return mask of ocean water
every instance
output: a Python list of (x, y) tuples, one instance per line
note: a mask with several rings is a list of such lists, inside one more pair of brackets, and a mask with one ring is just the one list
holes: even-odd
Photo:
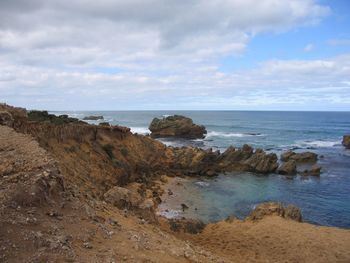
[(106, 121), (111, 123), (130, 127), (133, 132), (144, 134), (149, 133), (148, 126), (154, 117), (160, 117), (168, 115), (179, 114), (191, 117), (195, 122), (206, 126), (208, 133), (204, 140), (188, 140), (159, 139), (166, 144), (175, 146), (190, 145), (224, 151), (229, 145), (240, 146), (246, 143), (279, 154), (284, 150), (291, 149), (298, 151), (310, 150), (323, 156), (319, 161), (323, 171), (320, 177), (303, 177), (299, 176), (291, 177), (272, 174), (265, 176), (247, 173), (236, 173), (221, 175), (215, 178), (194, 178), (185, 182), (186, 194), (182, 194), (183, 201), (191, 208), (184, 213), (180, 211), (179, 206), (170, 207), (170, 211), (177, 215), (198, 218), (206, 222), (212, 222), (221, 220), (233, 214), (241, 218), (245, 217), (259, 203), (267, 201), (279, 201), (285, 204), (292, 203), (301, 208), (305, 221), (322, 225), (350, 228), (350, 150), (346, 150), (341, 144), (342, 136), (350, 133), (350, 112), (265, 112), (243, 111), (108, 111), (104, 112), (59, 112), (58, 114), (66, 113), (79, 118), (89, 115), (103, 115)]

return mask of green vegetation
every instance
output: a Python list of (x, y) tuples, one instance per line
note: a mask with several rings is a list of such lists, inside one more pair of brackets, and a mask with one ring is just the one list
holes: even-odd
[(106, 144), (101, 146), (102, 148), (106, 153), (109, 157), (109, 158), (113, 160), (114, 158), (115, 160), (115, 157), (113, 153), (114, 147), (114, 146), (110, 144)]

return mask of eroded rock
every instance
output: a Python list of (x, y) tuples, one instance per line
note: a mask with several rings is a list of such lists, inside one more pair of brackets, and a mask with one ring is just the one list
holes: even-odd
[(162, 119), (154, 118), (150, 124), (149, 129), (151, 132), (151, 136), (155, 138), (160, 137), (173, 137), (184, 138), (189, 139), (204, 138), (207, 132), (204, 126), (195, 124), (193, 123), (192, 119), (184, 116), (178, 115), (170, 116)]
[(344, 135), (343, 137), (342, 144), (345, 148), (350, 149), (350, 135)]
[(296, 163), (294, 160), (289, 160), (289, 161), (282, 163), (278, 169), (278, 173), (284, 175), (292, 175), (296, 174), (297, 170), (295, 169), (297, 168)]
[(281, 156), (281, 161), (288, 162), (286, 161), (293, 160), (298, 163), (314, 163), (317, 161), (318, 157), (317, 153), (309, 152), (296, 153), (292, 151), (286, 151), (288, 152), (284, 152)]

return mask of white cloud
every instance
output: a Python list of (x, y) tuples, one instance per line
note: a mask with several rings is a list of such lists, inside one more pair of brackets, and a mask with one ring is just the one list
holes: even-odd
[(304, 48), (304, 51), (307, 52), (309, 52), (313, 50), (314, 49), (314, 45), (311, 43), (307, 44)]
[(298, 102), (303, 101), (296, 95), (292, 97), (292, 90), (307, 84), (307, 88), (326, 87), (332, 85), (349, 87), (343, 83), (349, 81), (346, 57), (341, 57), (311, 61), (269, 61), (252, 70), (227, 73), (221, 72), (218, 58), (226, 56), (242, 56), (250, 40), (257, 34), (264, 32), (282, 32), (296, 27), (315, 24), (326, 15), (330, 13), (330, 9), (312, 0), (279, 1), (273, 0), (215, 0), (211, 1), (199, 0), (180, 1), (170, 0), (138, 0), (120, 1), (104, 0), (96, 1), (78, 0), (74, 1), (62, 0), (0, 1), (0, 85), (1, 99), (24, 106), (56, 109), (101, 108), (119, 109), (128, 108), (196, 108), (215, 107), (230, 108), (242, 105), (281, 103), (280, 92), (282, 86), (289, 95), (289, 99)]

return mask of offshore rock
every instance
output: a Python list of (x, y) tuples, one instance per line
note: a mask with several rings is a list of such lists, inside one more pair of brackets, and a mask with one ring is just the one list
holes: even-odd
[(350, 149), (350, 135), (344, 135), (343, 137), (342, 144), (345, 148)]
[(193, 122), (190, 118), (183, 116), (177, 115), (169, 116), (162, 119), (154, 118), (150, 124), (149, 129), (151, 132), (151, 136), (155, 138), (162, 137), (175, 137), (180, 138), (191, 139), (204, 138), (207, 132), (204, 126), (195, 124)]

